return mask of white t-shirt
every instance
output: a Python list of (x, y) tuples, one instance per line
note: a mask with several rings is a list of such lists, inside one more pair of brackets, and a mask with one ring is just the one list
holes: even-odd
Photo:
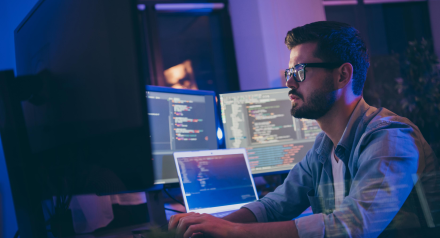
[(335, 208), (338, 209), (343, 200), (345, 194), (344, 173), (344, 163), (339, 159), (336, 161), (334, 149), (332, 149), (331, 157), (334, 186), (335, 198)]

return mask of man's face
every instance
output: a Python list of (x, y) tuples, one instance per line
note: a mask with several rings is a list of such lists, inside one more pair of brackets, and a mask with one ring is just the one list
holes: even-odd
[[(334, 80), (332, 72), (323, 68), (318, 68), (306, 67), (305, 72), (306, 76), (304, 82), (296, 82), (292, 77), (286, 82), (286, 86), (290, 88), (289, 95), (292, 107), (291, 109), (291, 113), (295, 118), (318, 119), (325, 115), (330, 109), (336, 101), (336, 92), (333, 79)], [(314, 54), (316, 47), (316, 43), (305, 43), (292, 48), (290, 55), (289, 68), (301, 63), (315, 63), (324, 62), (320, 59), (315, 57)]]

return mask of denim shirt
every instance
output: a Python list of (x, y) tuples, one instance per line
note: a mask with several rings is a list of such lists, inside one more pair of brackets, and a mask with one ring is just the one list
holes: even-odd
[(345, 166), (345, 196), (339, 208), (335, 208), (332, 168), (330, 159), (333, 144), (329, 137), (323, 132), (318, 135), (313, 146), (304, 159), (297, 164), (290, 172), (282, 185), (258, 201), (243, 206), (253, 212), (259, 222), (284, 221), (293, 219), (299, 215), (311, 205), (313, 215), (299, 218), (295, 220), (300, 237), (376, 237), (392, 228), (396, 229), (421, 226), (414, 210), (414, 199), (408, 199), (415, 183), (414, 175), (430, 172), (435, 169), (435, 155), (421, 134), (418, 128), (406, 118), (400, 117), (386, 109), (371, 107), (362, 98), (352, 113), (341, 139), (335, 148), (335, 153)]

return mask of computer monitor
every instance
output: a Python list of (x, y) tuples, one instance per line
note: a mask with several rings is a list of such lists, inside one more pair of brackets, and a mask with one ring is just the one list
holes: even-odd
[(261, 175), (275, 173), (283, 173), (289, 171), (296, 164), (304, 158), (306, 154), (312, 147), (315, 139), (321, 130), (315, 120), (301, 119), (297, 119), (291, 116), (290, 112), (291, 104), (288, 94), (289, 88), (280, 88), (278, 89), (272, 89), (220, 94), (221, 115), (224, 131), (226, 144), (226, 148), (246, 148), (252, 173)]
[[(20, 87), (3, 88), (10, 81), (10, 76), (2, 86), (2, 104), (0, 110), (7, 109), (8, 114), (2, 114), (2, 138), (17, 218), (21, 237), (46, 237), (46, 220), (56, 221), (60, 224), (65, 224), (57, 217), (68, 208), (69, 200), (64, 198), (80, 194), (96, 194), (100, 195), (131, 192), (144, 191), (154, 185), (154, 179), (145, 88), (144, 68), (145, 60), (142, 56), (143, 52), (137, 6), (137, 1), (133, 0), (122, 1), (118, 0), (40, 0), (23, 20), (15, 30), (16, 70), (18, 76), (35, 75), (43, 71), (48, 71), (40, 86), (41, 90), (34, 92), (33, 97), (18, 103), (16, 98), (7, 96), (20, 94)], [(55, 196), (65, 203), (57, 202), (56, 206), (63, 208), (49, 219), (43, 214), (42, 201), (53, 201)], [(35, 88), (24, 85), (23, 89), (30, 91)]]
[(211, 91), (181, 89), (177, 89), (165, 87), (147, 86), (146, 94), (148, 105), (148, 112), (150, 125), (153, 159), (154, 157), (155, 180), (155, 184), (163, 184), (178, 183), (178, 177), (175, 164), (174, 163), (173, 152), (182, 151), (190, 151), (218, 149), (219, 145), (219, 141), (217, 137), (217, 131), (220, 125), (217, 114), (215, 93)]
[(153, 171), (147, 109), (145, 98), (145, 85), (142, 68), (140, 30), (137, 14), (136, 1), (97, 0), (91, 1), (65, 0), (40, 0), (15, 30), (16, 63), (17, 75), (34, 75), (46, 69), (50, 76), (45, 80), (39, 93), (40, 102), (23, 101), (21, 105), (30, 153), (19, 166), (33, 165), (36, 171), (30, 178), (39, 181), (44, 196), (98, 193), (105, 194), (144, 190), (153, 185)]

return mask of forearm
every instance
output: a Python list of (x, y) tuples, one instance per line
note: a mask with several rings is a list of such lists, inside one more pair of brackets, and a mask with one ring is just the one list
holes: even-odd
[(235, 229), (233, 229), (233, 234), (230, 234), (230, 237), (250, 237), (254, 238), (261, 237), (299, 237), (297, 229), (294, 221), (275, 222), (267, 223), (257, 223), (256, 224), (257, 220), (255, 216), (248, 208), (242, 208), (237, 211), (223, 218), (225, 220), (236, 223), (255, 223), (253, 224), (242, 224), (235, 226)]
[(238, 223), (253, 223), (257, 222), (257, 218), (255, 216), (249, 209), (245, 208), (242, 208), (237, 211), (228, 215), (228, 216), (223, 217), (223, 219), (231, 222)]
[(234, 234), (231, 234), (231, 237), (248, 237), (252, 238), (265, 237), (282, 237), (297, 238), (299, 237), (297, 228), (294, 221), (290, 220), (291, 221), (276, 222), (264, 223), (242, 224), (238, 225), (235, 229)]

